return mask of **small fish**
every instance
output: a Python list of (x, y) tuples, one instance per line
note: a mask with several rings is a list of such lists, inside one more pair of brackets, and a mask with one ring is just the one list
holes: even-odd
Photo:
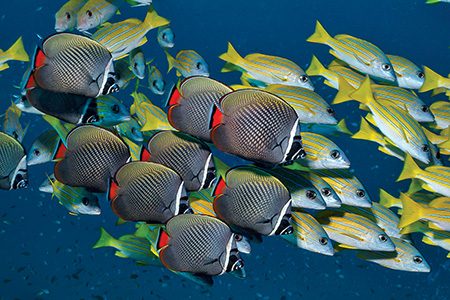
[(394, 55), (387, 55), (387, 56), (393, 67), (397, 80), (398, 86), (407, 89), (416, 89), (416, 90), (421, 88), (425, 80), (425, 75), (423, 69), (419, 67), (411, 61), (403, 57)]
[(40, 135), (33, 143), (31, 147), (27, 156), (27, 166), (42, 164), (52, 161), (54, 154), (54, 152), (59, 144), (60, 140), (58, 133), (54, 130), (47, 130)]
[(67, 209), (71, 215), (101, 215), (101, 210), (99, 204), (98, 198), (93, 194), (88, 192), (86, 189), (78, 187), (72, 187), (65, 185), (58, 181), (49, 179), (52, 187), (52, 197), (56, 197), (61, 205)]
[(322, 124), (303, 124), (301, 125), (303, 130), (305, 131), (312, 132), (326, 136), (332, 137), (341, 135), (343, 134), (350, 135), (354, 134), (348, 129), (345, 119), (343, 117), (336, 125)]
[(9, 68), (9, 65), (6, 63), (11, 60), (27, 62), (29, 61), (29, 57), (27, 53), (24, 48), (22, 37), (19, 37), (16, 41), (8, 50), (4, 51), (0, 49), (0, 72)]
[[(402, 232), (405, 231), (405, 233), (418, 232), (423, 233), (422, 242), (426, 244), (434, 246), (438, 246), (450, 252), (450, 232), (448, 231), (444, 231), (434, 230), (429, 228), (426, 223), (422, 222), (416, 222), (402, 229)], [(450, 253), (446, 258), (450, 258)]]
[(166, 51), (166, 55), (168, 63), (168, 73), (174, 68), (176, 69), (176, 75), (179, 77), (183, 77), (185, 78), (193, 76), (202, 76), (209, 77), (209, 68), (206, 62), (198, 53), (193, 50), (182, 50), (177, 53), (175, 58)]
[(95, 101), (95, 106), (89, 107), (95, 111), (96, 111), (96, 115), (93, 120), (92, 118), (90, 123), (97, 125), (104, 126), (112, 126), (120, 124), (120, 123), (129, 121), (131, 118), (128, 109), (121, 101), (114, 97), (109, 95), (99, 97)]
[(18, 140), (0, 131), (0, 189), (6, 190), (10, 190), (26, 188), (28, 185), (28, 172), (26, 162), (26, 153), (24, 148)]
[(210, 124), (211, 112), (215, 106), (223, 96), (233, 91), (231, 88), (220, 82), (207, 77), (197, 76), (184, 79), (179, 85), (173, 88), (167, 101), (168, 111), (168, 118), (171, 125), (178, 130), (209, 142), (211, 141), (210, 134)]
[(38, 87), (52, 92), (74, 94), (90, 97), (97, 97), (101, 95), (105, 95), (119, 90), (114, 78), (113, 73), (112, 57), (110, 52), (103, 46), (97, 42), (87, 37), (69, 33), (57, 33), (43, 40), (42, 46), (37, 49), (34, 60), (32, 73), (31, 73), (26, 86), (28, 90)]
[(159, 44), (162, 48), (173, 48), (175, 45), (175, 41), (174, 43), (175, 36), (171, 28), (167, 26), (163, 26), (158, 28), (157, 40)]
[(89, 0), (79, 9), (77, 16), (77, 30), (84, 32), (96, 27), (97, 27), (106, 22), (115, 15), (118, 11), (118, 7), (116, 1), (100, 0)]
[(129, 57), (130, 65), (132, 71), (136, 77), (140, 79), (144, 79), (145, 75), (146, 68), (146, 64), (144, 54), (141, 49), (140, 47), (133, 49), (130, 53)]
[(150, 8), (143, 22), (142, 21), (134, 18), (125, 20), (120, 22), (106, 25), (97, 30), (92, 36), (92, 39), (97, 41), (111, 52), (114, 59), (119, 59), (129, 54), (134, 49), (144, 45), (147, 41), (146, 35), (150, 30), (169, 24), (168, 20), (158, 15), (158, 14), (154, 9)]
[(129, 65), (129, 59), (127, 58), (121, 58), (123, 59), (116, 60), (114, 63), (114, 67), (116, 82), (120, 89), (125, 89), (129, 84), (132, 80), (136, 78), (136, 76), (130, 68)]
[(291, 234), (293, 229), (290, 223), (291, 209), (291, 198), (289, 190), (277, 178), (262, 170), (254, 167), (239, 167), (229, 170), (226, 174), (225, 179), (220, 178), (214, 191), (215, 198), (213, 204), (214, 210), (218, 217), (233, 228), (249, 235), (278, 235)]
[(286, 235), (282, 236), (284, 239), (300, 248), (313, 252), (329, 256), (334, 256), (334, 249), (331, 241), (327, 234), (323, 228), (315, 218), (309, 214), (303, 212), (293, 211), (292, 214), (292, 224), (295, 232), (291, 235)]
[(282, 99), (265, 91), (253, 89), (233, 91), (221, 98), (220, 110), (216, 107), (212, 113), (211, 126), (212, 130), (210, 135), (213, 143), (221, 151), (239, 156), (245, 159), (264, 164), (279, 164), (293, 161), (307, 156), (302, 146), (298, 125), (298, 117), (294, 109)]
[(342, 203), (340, 199), (336, 193), (328, 183), (319, 176), (311, 172), (302, 171), (297, 173), (301, 176), (307, 180), (319, 191), (320, 191), (321, 195), (325, 202), (327, 208), (336, 208), (341, 207)]
[(108, 194), (109, 199), (114, 213), (123, 220), (130, 221), (163, 224), (176, 215), (190, 212), (191, 210), (188, 205), (188, 199), (183, 180), (176, 172), (169, 168), (159, 164), (150, 162), (130, 162), (119, 168), (114, 177), (110, 180)]
[(375, 251), (359, 251), (357, 255), (361, 259), (375, 263), (390, 269), (411, 272), (423, 272), (427, 273), (431, 271), (429, 264), (425, 260), (422, 254), (410, 243), (401, 239), (391, 237), (391, 240), (395, 246), (395, 252)]
[(60, 32), (74, 30), (77, 25), (77, 15), (80, 10), (85, 4), (88, 0), (69, 0), (61, 7), (55, 15), (55, 31)]
[(13, 137), (19, 141), (20, 142), (22, 142), (24, 138), (27, 131), (28, 127), (23, 128), (20, 122), (21, 114), (22, 116), (22, 112), (13, 102), (8, 109), (6, 111), (4, 117), (3, 128), (3, 132)]
[(306, 166), (311, 169), (348, 169), (350, 166), (350, 162), (342, 149), (329, 139), (321, 135), (315, 133), (309, 132), (302, 132), (302, 144), (307, 155), (300, 163)]
[(116, 249), (115, 255), (119, 257), (133, 259), (138, 265), (162, 266), (158, 256), (155, 255), (150, 249), (150, 242), (145, 238), (141, 237), (131, 234), (121, 236), (117, 239), (112, 236), (102, 227), (100, 229), (100, 236), (98, 240), (93, 247), (95, 249), (107, 247), (111, 247)]
[(356, 214), (345, 212), (325, 212), (318, 215), (317, 219), (331, 239), (337, 242), (341, 248), (377, 251), (395, 251), (395, 246), (387, 234), (378, 226), (370, 220), (362, 216)]
[(18, 96), (14, 96), (15, 100), (14, 99), (14, 104), (23, 112), (31, 114), (43, 115), (44, 113), (33, 107), (27, 98), (26, 94), (24, 95)]
[(155, 66), (150, 66), (149, 64), (148, 69), (148, 86), (149, 88), (154, 94), (159, 95), (163, 95), (165, 92), (166, 87), (166, 83), (161, 73), (157, 67)]
[(131, 118), (131, 119), (125, 122), (123, 122), (115, 126), (115, 128), (119, 134), (120, 135), (129, 139), (134, 142), (138, 143), (142, 143), (144, 139), (143, 135), (141, 131), (141, 127), (138, 123), (134, 118)]
[(296, 86), (314, 90), (314, 86), (302, 68), (295, 63), (285, 58), (257, 53), (246, 55), (248, 56), (243, 57), (235, 50), (231, 43), (228, 43), (228, 51), (218, 57), (227, 63), (221, 72), (239, 71), (243, 73), (246, 81), (248, 81), (252, 86), (263, 87), (270, 84), (281, 84), (291, 86)]
[(210, 187), (213, 183), (215, 179), (215, 169), (211, 151), (208, 145), (196, 138), (180, 132), (170, 131), (162, 131), (152, 136), (147, 145), (147, 149), (144, 148), (141, 154), (142, 160), (161, 164), (177, 172), (183, 180), (185, 187), (188, 191), (196, 191)]
[(124, 0), (128, 3), (133, 7), (146, 6), (148, 6), (152, 4), (152, 0)]
[(132, 115), (136, 115), (138, 122), (142, 125), (141, 131), (144, 132), (155, 130), (171, 130), (173, 129), (168, 120), (166, 113), (159, 107), (153, 104), (143, 93), (133, 92), (132, 95), (134, 102), (130, 109), (130, 112)]
[(129, 160), (130, 154), (128, 147), (120, 138), (108, 130), (92, 125), (82, 125), (70, 131), (66, 139), (66, 147), (63, 142), (58, 146), (54, 159), (59, 161), (55, 165), (54, 173), (57, 180), (67, 185), (74, 187), (86, 187), (90, 192), (102, 193), (107, 191), (109, 180), (121, 166)]
[(47, 178), (43, 181), (39, 187), (39, 191), (43, 193), (46, 193), (53, 194), (53, 189), (52, 182), (55, 182), (56, 180), (56, 179), (53, 174), (49, 175), (48, 174)]
[(435, 101), (430, 107), (430, 109), (433, 114), (435, 118), (436, 128), (439, 129), (447, 129), (450, 125), (450, 103), (447, 101)]
[(425, 81), (421, 88), (420, 87), (419, 92), (426, 92), (432, 90), (444, 88), (446, 90), (450, 90), (450, 77), (448, 78), (442, 76), (425, 66), (424, 67)]
[(400, 196), (402, 203), (402, 215), (398, 227), (403, 228), (417, 221), (421, 220), (428, 221), (429, 228), (436, 230), (450, 231), (450, 211), (449, 207), (445, 208), (433, 208), (426, 204), (417, 203), (408, 196), (402, 193)]
[(214, 217), (217, 217), (216, 213), (215, 213), (213, 205), (214, 197), (212, 194), (212, 188), (208, 188), (210, 189), (205, 189), (195, 192), (190, 193), (189, 198), (190, 206), (195, 214), (206, 215)]
[(241, 235), (234, 234), (226, 224), (218, 219), (213, 217), (197, 215), (180, 215), (171, 219), (166, 226), (167, 233), (162, 232), (157, 244), (161, 246), (159, 253), (160, 259), (164, 266), (173, 271), (178, 272), (186, 272), (200, 276), (212, 285), (212, 276), (222, 275), (227, 272), (237, 273), (240, 278), (245, 277), (244, 262), (240, 257), (239, 248), (238, 244), (243, 242)]
[(400, 181), (408, 179), (416, 179), (420, 180), (420, 186), (424, 189), (428, 191), (438, 193), (445, 196), (450, 197), (450, 167), (442, 166), (431, 166), (421, 169), (416, 163), (411, 156), (408, 155), (405, 159), (404, 166), (402, 171), (397, 181)]
[(345, 34), (336, 35), (334, 38), (328, 34), (322, 25), (317, 20), (315, 32), (307, 40), (308, 42), (324, 44), (331, 47), (330, 54), (343, 61), (355, 69), (374, 78), (384, 80), (391, 83), (396, 83), (396, 77), (391, 63), (383, 51), (376, 46), (364, 40)]
[(292, 201), (291, 206), (297, 208), (301, 208), (318, 210), (322, 210), (326, 208), (326, 204), (319, 191), (313, 186), (311, 182), (300, 176), (298, 171), (284, 168), (275, 168), (268, 171), (271, 174), (280, 180), (289, 191), (291, 193), (291, 197)]

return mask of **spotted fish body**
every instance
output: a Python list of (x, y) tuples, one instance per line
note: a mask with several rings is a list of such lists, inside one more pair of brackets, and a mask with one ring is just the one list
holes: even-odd
[(218, 182), (215, 193), (216, 197), (213, 204), (214, 210), (219, 218), (232, 227), (236, 227), (249, 233), (255, 233), (263, 235), (279, 235), (292, 233), (292, 228), (290, 224), (291, 198), (289, 191), (278, 179), (266, 172), (256, 168), (250, 167), (240, 167), (228, 171), (226, 175), (225, 181), (221, 180)]
[(18, 189), (27, 187), (28, 183), (28, 174), (26, 162), (26, 155), (25, 150), (21, 144), (14, 138), (0, 131), (0, 189), (7, 190)]
[(55, 166), (55, 176), (57, 180), (67, 185), (75, 187), (84, 187), (93, 192), (106, 192), (109, 180), (121, 166), (127, 162), (130, 157), (130, 153), (126, 144), (118, 137), (111, 132), (105, 129), (91, 125), (82, 125), (72, 130), (67, 137), (66, 148), (62, 143), (55, 156), (56, 159), (60, 159)]
[(213, 113), (211, 139), (215, 146), (222, 151), (239, 156), (245, 159), (265, 164), (280, 164), (304, 157), (305, 153), (302, 147), (301, 138), (298, 134), (298, 117), (293, 108), (280, 98), (264, 91), (253, 89), (237, 90), (228, 94), (222, 98), (219, 108)]
[(219, 103), (220, 98), (233, 90), (231, 88), (215, 80), (205, 77), (198, 76), (194, 77), (190, 77), (182, 81), (178, 88), (174, 88), (169, 98), (168, 105), (169, 106), (168, 117), (170, 124), (175, 128), (181, 131), (189, 134), (206, 141), (211, 141), (210, 136), (210, 115), (214, 105)]
[(147, 147), (149, 156), (146, 160), (164, 165), (177, 172), (181, 177), (185, 184), (187, 191), (196, 191), (204, 188), (208, 188), (213, 182), (215, 178), (215, 173), (214, 164), (212, 158), (212, 154), (207, 144), (204, 143), (197, 139), (186, 134), (172, 131), (161, 131), (153, 136), (149, 141)]
[(188, 210), (186, 193), (182, 179), (176, 172), (169, 168), (162, 165), (150, 162), (131, 162), (124, 165), (118, 170), (110, 184), (108, 196), (110, 200), (113, 211), (121, 218), (128, 221), (138, 221), (152, 223), (165, 223), (172, 217)]

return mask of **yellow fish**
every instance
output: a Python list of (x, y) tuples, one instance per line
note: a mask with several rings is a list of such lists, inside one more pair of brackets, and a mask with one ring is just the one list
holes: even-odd
[(13, 60), (27, 62), (29, 61), (29, 57), (24, 48), (22, 37), (19, 37), (16, 41), (8, 50), (4, 51), (0, 49), (0, 72), (9, 68), (9, 66), (6, 62)]

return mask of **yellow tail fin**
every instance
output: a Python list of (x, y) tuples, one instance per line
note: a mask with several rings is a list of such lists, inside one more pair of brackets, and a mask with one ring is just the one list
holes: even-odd
[(442, 76), (425, 66), (424, 67), (425, 81), (421, 88), (420, 87), (419, 92), (424, 92), (438, 88), (441, 80)]
[(402, 214), (400, 221), (398, 225), (399, 228), (403, 228), (421, 219), (423, 215), (424, 215), (427, 208), (420, 204), (414, 201), (409, 197), (405, 194), (402, 193), (400, 196), (401, 202), (402, 200), (402, 205), (403, 209)]
[(363, 104), (368, 105), (371, 103), (375, 102), (371, 86), (371, 81), (369, 77), (367, 76), (366, 78), (358, 89), (354, 92), (349, 95), (352, 99), (357, 101)]
[(400, 232), (402, 234), (408, 234), (416, 232), (425, 232), (429, 231), (429, 230), (426, 224), (422, 222), (415, 222), (403, 228), (402, 229)]
[(9, 65), (7, 63), (4, 63), (0, 64), (0, 71), (1, 71), (5, 70), (9, 68)]
[(231, 65), (239, 66), (242, 62), (245, 59), (238, 53), (230, 42), (228, 42), (228, 47), (227, 52), (220, 55), (219, 58), (227, 62), (223, 70), (223, 72), (227, 72), (232, 70), (234, 68)]
[(339, 87), (338, 92), (332, 102), (332, 104), (338, 104), (346, 102), (351, 101), (353, 100), (351, 96), (351, 94), (355, 92), (355, 90), (345, 79), (340, 76), (338, 77)]
[(165, 51), (166, 57), (167, 57), (168, 65), (168, 69), (167, 73), (168, 73), (175, 67), (177, 62), (176, 61), (176, 60), (169, 52)]
[(422, 126), (423, 131), (428, 139), (432, 144), (437, 145), (447, 141), (449, 139), (448, 137), (436, 134), (430, 131), (424, 127)]
[(422, 171), (411, 156), (408, 153), (405, 158), (404, 165), (403, 169), (398, 179), (397, 178), (397, 182), (408, 179), (413, 179)]
[(388, 208), (394, 207), (401, 208), (402, 206), (401, 200), (398, 198), (396, 198), (382, 189), (380, 189), (379, 199), (380, 197), (379, 203), (384, 206)]
[(339, 132), (350, 135), (354, 134), (348, 129), (345, 119), (341, 119), (337, 124), (336, 126)]
[(325, 76), (325, 75), (328, 71), (325, 67), (318, 59), (315, 55), (313, 55), (311, 61), (310, 65), (306, 71), (305, 72), (310, 76)]
[(149, 30), (163, 26), (167, 25), (170, 23), (166, 18), (159, 16), (157, 12), (151, 7), (150, 8), (143, 22), (143, 26), (147, 28)]
[(385, 142), (383, 136), (379, 133), (363, 118), (361, 118), (361, 123), (359, 131), (355, 133), (352, 137), (353, 139), (357, 139), (371, 141), (377, 143), (381, 145), (385, 145)]
[(319, 21), (316, 21), (316, 24), (315, 31), (306, 41), (308, 42), (324, 44), (327, 44), (332, 38)]
[(29, 61), (29, 57), (27, 53), (24, 48), (22, 37), (19, 37), (17, 40), (9, 49), (5, 51), (5, 55), (12, 60), (22, 61), (27, 62)]
[(102, 226), (100, 229), (100, 236), (98, 240), (93, 246), (94, 249), (98, 248), (107, 247), (112, 247), (116, 248), (117, 244), (117, 240), (107, 232), (106, 231)]

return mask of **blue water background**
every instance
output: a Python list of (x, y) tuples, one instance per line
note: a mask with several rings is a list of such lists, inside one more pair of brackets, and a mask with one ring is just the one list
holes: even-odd
[[(416, 237), (417, 244), (433, 270), (428, 275), (394, 271), (359, 260), (351, 253), (339, 253), (332, 257), (313, 254), (291, 246), (278, 238), (266, 238), (263, 244), (255, 246), (251, 256), (245, 256), (248, 278), (243, 281), (228, 275), (216, 278), (214, 288), (206, 289), (195, 285), (166, 270), (137, 266), (131, 261), (116, 257), (112, 249), (91, 249), (102, 225), (115, 236), (133, 231), (131, 226), (116, 227), (114, 217), (106, 202), (102, 201), (103, 214), (99, 217), (73, 217), (59, 204), (37, 190), (46, 173), (52, 173), (52, 164), (30, 168), (30, 187), (24, 191), (0, 192), (0, 299), (197, 299), (204, 298), (229, 299), (450, 299), (450, 261), (443, 250), (425, 245)], [(331, 34), (346, 33), (369, 40), (389, 54), (399, 54), (446, 75), (450, 70), (450, 5), (424, 5), (425, 1), (397, 0), (362, 1), (358, 0), (312, 1), (255, 1), (194, 0), (190, 1), (154, 0), (157, 12), (170, 19), (176, 38), (176, 50), (195, 49), (209, 62), (211, 76), (230, 84), (238, 83), (238, 73), (221, 74), (223, 62), (216, 57), (226, 50), (227, 41), (231, 41), (242, 55), (257, 52), (287, 57), (306, 67), (313, 53), (326, 63), (332, 59), (326, 46), (307, 43), (306, 38), (313, 32), (315, 20), (319, 19)], [(53, 32), (54, 14), (65, 1), (22, 0), (18, 1), (2, 1), (0, 7), (1, 49), (7, 49), (19, 35), (23, 35), (27, 50), (31, 54), (38, 40), (37, 35), (45, 36)], [(394, 194), (407, 185), (394, 183), (402, 167), (401, 161), (378, 153), (375, 144), (343, 138), (334, 139), (345, 151), (352, 163), (352, 167), (373, 198), (377, 199), (380, 186)], [(0, 73), (0, 113), (7, 108), (25, 69), (26, 64), (11, 62), (10, 69)], [(144, 49), (147, 58), (155, 57), (157, 66), (165, 72), (167, 65), (163, 51), (158, 47), (154, 31), (148, 35), (149, 42)], [(356, 130), (361, 112), (354, 103), (335, 107), (339, 119), (345, 117), (352, 130)], [(23, 121), (32, 123), (24, 143), (28, 148), (35, 137), (48, 126), (38, 117), (28, 115)], [(124, 6), (112, 22), (129, 17), (144, 18), (146, 8), (129, 8)], [(314, 78), (319, 93), (330, 102), (335, 92)], [(157, 104), (163, 103), (165, 97), (155, 97), (149, 90), (141, 89)], [(122, 100), (130, 104), (129, 90), (120, 94)], [(173, 71), (167, 78), (167, 82), (175, 82)], [(425, 101), (430, 102), (429, 95), (422, 95)]]

